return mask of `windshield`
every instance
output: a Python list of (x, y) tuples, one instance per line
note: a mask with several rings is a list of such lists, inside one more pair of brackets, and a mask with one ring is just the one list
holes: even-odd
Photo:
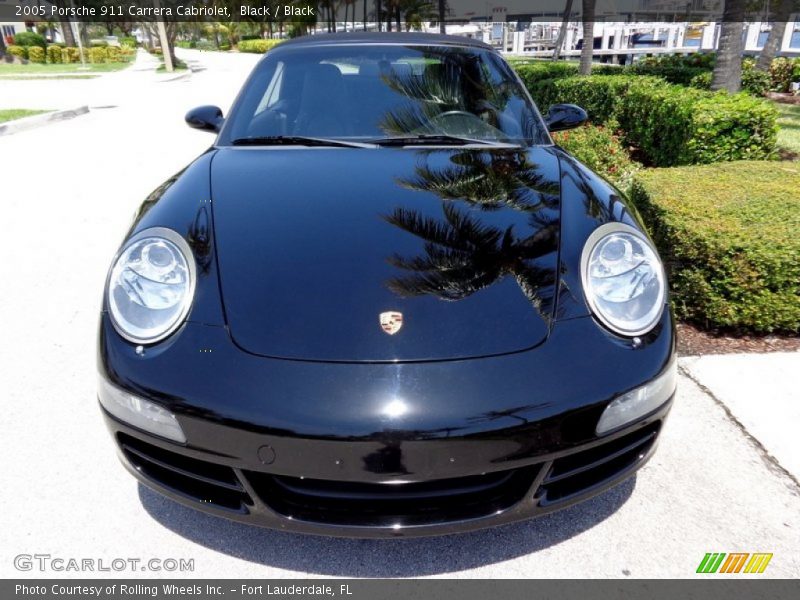
[(220, 145), (277, 137), (309, 137), (361, 141), (376, 141), (388, 138), (417, 138), (435, 141), (435, 136), (449, 136), (479, 141), (534, 145), (550, 143), (545, 127), (527, 95), (505, 62), (492, 51), (473, 47), (377, 45), (354, 44), (274, 50), (264, 58), (246, 84), (227, 121), (219, 141)]

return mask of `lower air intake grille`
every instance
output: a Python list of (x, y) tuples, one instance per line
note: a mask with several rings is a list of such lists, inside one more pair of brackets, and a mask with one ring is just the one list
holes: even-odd
[(545, 507), (559, 502), (568, 501), (572, 498), (590, 491), (594, 488), (599, 487), (633, 468), (644, 459), (654, 445), (661, 423), (657, 422), (649, 426), (608, 442), (555, 460), (537, 492), (540, 506)]
[(222, 465), (187, 457), (144, 442), (120, 432), (118, 439), (123, 454), (134, 467), (147, 478), (177, 494), (204, 504), (213, 505), (218, 508), (239, 513), (248, 513), (246, 506), (252, 504), (232, 468)]
[(329, 524), (360, 526), (423, 525), (481, 517), (503, 511), (520, 501), (531, 486), (540, 467), (530, 467), (481, 475), (413, 483), (360, 483), (307, 479), (248, 472), (246, 476), (260, 498), (278, 513), (297, 519)]

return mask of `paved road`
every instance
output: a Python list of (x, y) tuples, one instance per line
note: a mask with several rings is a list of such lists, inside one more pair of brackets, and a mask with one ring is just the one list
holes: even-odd
[(94, 336), (104, 272), (136, 206), (151, 189), (205, 148), (212, 137), (186, 128), (181, 121), (187, 107), (212, 102), (227, 108), (253, 62), (253, 57), (205, 54), (201, 59), (209, 68), (184, 81), (160, 82), (149, 72), (118, 73), (99, 80), (50, 82), (1, 82), (0, 106), (18, 105), (24, 98), (36, 98), (39, 106), (66, 108), (85, 97), (91, 106), (106, 106), (77, 119), (0, 139), (0, 233), (0, 352), (2, 485), (0, 489), (0, 577), (20, 576), (11, 563), (18, 553), (46, 553), (63, 558), (194, 558), (197, 574), (205, 577), (392, 576), (527, 577), (690, 577), (705, 552), (774, 552), (766, 576), (800, 577), (800, 489), (730, 417), (716, 399), (682, 375), (678, 399), (655, 458), (634, 480), (578, 507), (534, 521), (478, 533), (434, 539), (389, 541), (337, 540), (267, 531), (235, 524), (186, 509), (138, 486), (117, 462), (95, 402)]

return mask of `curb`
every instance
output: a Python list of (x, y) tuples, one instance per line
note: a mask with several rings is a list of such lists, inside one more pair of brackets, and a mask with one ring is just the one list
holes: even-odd
[(159, 83), (162, 83), (178, 81), (190, 78), (192, 75), (192, 71), (188, 68), (186, 72), (177, 74), (171, 74), (163, 75), (165, 74), (158, 75), (159, 79)]
[(89, 107), (85, 105), (73, 109), (61, 110), (44, 113), (11, 121), (6, 123), (0, 124), (0, 136), (13, 134), (43, 126), (53, 122), (68, 120), (89, 112)]

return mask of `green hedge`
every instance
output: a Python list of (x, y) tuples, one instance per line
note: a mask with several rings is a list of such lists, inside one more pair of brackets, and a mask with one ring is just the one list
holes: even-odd
[(101, 64), (106, 62), (108, 57), (107, 48), (100, 46), (94, 46), (89, 49), (89, 58), (92, 64)]
[(791, 59), (781, 57), (773, 60), (770, 66), (771, 90), (777, 92), (785, 93), (791, 91), (791, 83), (800, 81), (800, 57)]
[(28, 60), (33, 63), (37, 63), (44, 64), (46, 61), (46, 55), (45, 51), (42, 47), (38, 46), (28, 46)]
[(265, 39), (257, 39), (253, 40), (244, 40), (239, 42), (237, 46), (240, 52), (253, 53), (264, 53), (280, 43), (283, 40)]
[(28, 31), (25, 31), (14, 34), (14, 44), (21, 46), (32, 47), (36, 46), (45, 51), (47, 44), (46, 39), (41, 35), (37, 33)]
[(8, 45), (6, 49), (7, 49), (8, 54), (12, 55), (24, 60), (28, 58), (28, 51), (27, 47), (16, 45)]
[(577, 104), (586, 110), (591, 121), (595, 123), (604, 123), (614, 118), (618, 110), (620, 98), (626, 93), (631, 85), (646, 83), (661, 83), (660, 79), (645, 77), (617, 75), (612, 76), (600, 75), (594, 75), (585, 77), (580, 76), (546, 80), (538, 82), (535, 86), (528, 88), (533, 98), (542, 111), (546, 111), (550, 105), (564, 102)]
[(542, 109), (557, 102), (575, 103), (585, 108), (595, 125), (616, 120), (624, 133), (625, 141), (639, 150), (644, 161), (655, 166), (669, 166), (710, 163), (720, 161), (768, 158), (774, 153), (777, 133), (777, 111), (768, 103), (745, 94), (714, 93), (669, 84), (658, 78), (626, 75), (609, 76), (571, 77), (540, 82), (529, 90)]
[(642, 166), (638, 163), (632, 161), (620, 137), (615, 133), (613, 124), (607, 127), (588, 124), (573, 130), (554, 133), (553, 138), (556, 143), (585, 165), (624, 191), (629, 189), (634, 175)]
[(49, 63), (54, 64), (59, 64), (64, 62), (63, 57), (63, 48), (58, 45), (50, 45), (47, 49), (47, 59)]
[(800, 164), (788, 162), (738, 162), (704, 166), (646, 170), (635, 175), (631, 198), (641, 213), (661, 254), (670, 277), (673, 304), (679, 317), (696, 322), (706, 327), (758, 332), (800, 332), (800, 223)]

